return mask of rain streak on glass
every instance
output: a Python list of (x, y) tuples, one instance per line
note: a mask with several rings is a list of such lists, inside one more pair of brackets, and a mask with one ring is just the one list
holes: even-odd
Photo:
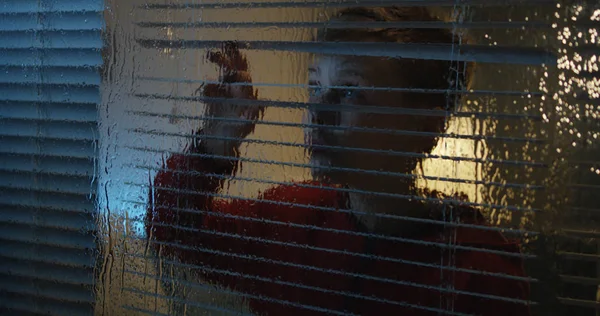
[(290, 313), (349, 315), (374, 313), (471, 315), (478, 314), (544, 315), (593, 312), (598, 307), (598, 205), (593, 198), (599, 187), (597, 26), (600, 8), (547, 1), (435, 1), (435, 5), (398, 0), (398, 8), (382, 8), (374, 1), (132, 1), (109, 0), (105, 9), (106, 28), (101, 92), (98, 191), (100, 246), (96, 312), (105, 315), (284, 315)]

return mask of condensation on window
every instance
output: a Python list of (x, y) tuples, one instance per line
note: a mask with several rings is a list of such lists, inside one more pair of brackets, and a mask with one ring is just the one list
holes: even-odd
[[(427, 8), (444, 26), (457, 34), (459, 44), (485, 48), (487, 60), (475, 63), (473, 80), (455, 109), (445, 119), (445, 129), (433, 147), (406, 177), (414, 178), (417, 189), (437, 190), (445, 196), (464, 195), (463, 199), (481, 211), (488, 224), (507, 236), (519, 240), (526, 265), (526, 276), (531, 282), (531, 296), (523, 301), (531, 306), (533, 314), (548, 315), (562, 307), (585, 311), (597, 308), (596, 293), (599, 278), (597, 220), (598, 205), (593, 198), (598, 189), (598, 80), (596, 24), (600, 15), (589, 6), (534, 5), (451, 5)], [(204, 1), (107, 1), (105, 64), (101, 105), (100, 196), (102, 251), (98, 270), (100, 277), (97, 293), (97, 313), (103, 315), (173, 314), (187, 311), (187, 315), (256, 314), (255, 294), (207, 282), (193, 263), (183, 270), (159, 262), (172, 260), (153, 251), (153, 237), (146, 234), (144, 223), (154, 179), (170, 155), (180, 153), (195, 139), (193, 134), (207, 122), (198, 87), (219, 81), (218, 67), (206, 60), (207, 49), (193, 45), (227, 41), (295, 43), (312, 42), (319, 28), (335, 15), (338, 5), (315, 6), (268, 1), (246, 6), (244, 1), (205, 5)], [(242, 49), (247, 58), (254, 88), (267, 106), (255, 129), (241, 142), (237, 174), (227, 178), (214, 198), (227, 202), (238, 199), (254, 200), (274, 186), (311, 180), (310, 156), (304, 143), (303, 119), (307, 110), (295, 105), (309, 102), (308, 69), (317, 56), (297, 50), (293, 49)], [(202, 285), (187, 292), (165, 286), (164, 278)], [(390, 155), (416, 154), (390, 151)], [(452, 85), (446, 95), (454, 95)]]

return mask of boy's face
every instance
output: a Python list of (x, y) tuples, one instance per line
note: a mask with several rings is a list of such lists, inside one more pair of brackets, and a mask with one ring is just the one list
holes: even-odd
[[(310, 103), (324, 104), (327, 108), (317, 108), (307, 112), (305, 124), (327, 125), (321, 128), (305, 128), (305, 142), (311, 146), (311, 160), (313, 175), (317, 178), (330, 180), (335, 183), (357, 188), (382, 191), (382, 187), (393, 186), (393, 179), (367, 173), (350, 170), (330, 171), (327, 167), (383, 171), (384, 172), (407, 173), (412, 171), (414, 164), (407, 163), (407, 154), (429, 152), (435, 144), (434, 137), (415, 136), (405, 132), (439, 132), (444, 125), (444, 117), (418, 116), (408, 114), (402, 115), (389, 112), (399, 108), (433, 109), (444, 104), (413, 104), (420, 103), (411, 100), (430, 100), (426, 98), (419, 99), (400, 91), (389, 91), (384, 88), (405, 88), (410, 86), (409, 77), (422, 74), (405, 74), (395, 60), (375, 57), (334, 57), (327, 56), (319, 58), (309, 69)], [(435, 103), (440, 97), (435, 97), (431, 103)], [(352, 148), (339, 151), (339, 147)]]

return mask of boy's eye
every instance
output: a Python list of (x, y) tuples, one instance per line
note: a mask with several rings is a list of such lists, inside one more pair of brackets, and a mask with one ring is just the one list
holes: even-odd
[[(333, 90), (339, 99), (340, 98), (354, 98), (359, 96), (359, 90), (357, 89), (347, 88), (349, 89), (337, 89)], [(309, 88), (309, 95), (313, 97), (317, 97), (322, 95), (324, 90), (324, 89), (319, 86), (313, 86)]]
[(322, 89), (319, 87), (311, 87), (309, 90), (309, 91), (310, 96), (317, 97), (315, 96), (320, 96), (322, 92)]
[(346, 89), (342, 91), (342, 96), (345, 98), (352, 98), (356, 96), (357, 94), (357, 90), (355, 89)]

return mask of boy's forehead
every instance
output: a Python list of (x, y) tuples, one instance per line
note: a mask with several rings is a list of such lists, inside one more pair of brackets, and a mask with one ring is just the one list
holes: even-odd
[(328, 85), (369, 85), (381, 87), (401, 87), (403, 80), (399, 72), (395, 71), (391, 59), (386, 59), (358, 56), (335, 56), (323, 55), (315, 58), (308, 68), (308, 78), (313, 84)]
[(315, 62), (335, 60), (335, 61), (346, 64), (360, 63), (376, 59), (380, 59), (378, 57), (366, 56), (355, 55), (335, 54), (317, 54), (313, 56), (313, 61)]
[(360, 61), (338, 56), (322, 56), (315, 59), (308, 69), (309, 73), (309, 77), (314, 78), (329, 79), (331, 80), (336, 77), (342, 77), (363, 76), (363, 67), (360, 67)]
[(323, 70), (330, 68), (338, 68), (344, 65), (344, 62), (342, 57), (326, 55), (321, 56), (316, 56), (309, 67), (309, 71), (314, 72), (318, 74), (322, 73)]

